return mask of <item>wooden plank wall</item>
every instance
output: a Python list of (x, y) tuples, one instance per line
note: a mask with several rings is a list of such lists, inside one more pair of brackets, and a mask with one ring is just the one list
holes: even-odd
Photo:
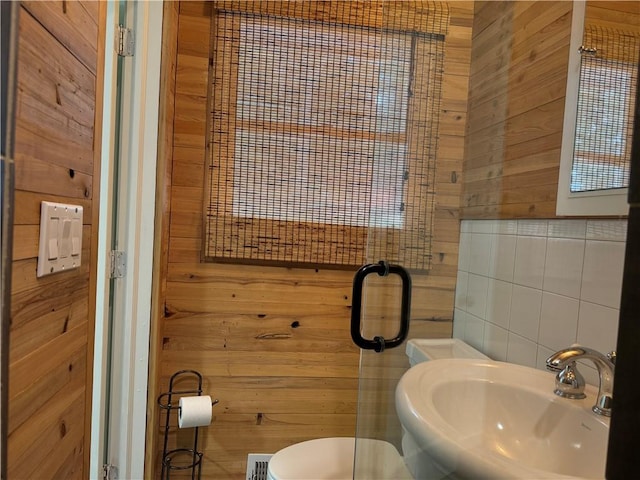
[[(160, 272), (166, 272), (157, 289), (157, 354), (151, 368), (156, 391), (149, 393), (152, 399), (167, 389), (170, 374), (189, 367), (203, 373), (205, 391), (221, 401), (214, 408), (213, 424), (203, 431), (200, 445), (204, 451), (203, 479), (245, 479), (246, 455), (251, 452), (274, 452), (290, 444), (317, 437), (354, 435), (358, 379), (358, 351), (352, 344), (349, 333), (353, 271), (326, 270), (202, 263), (203, 186), (205, 155), (211, 2), (181, 2), (178, 18), (175, 86), (167, 82), (163, 90), (164, 101), (176, 106), (172, 124), (165, 131), (174, 136), (160, 141), (173, 147), (160, 189), (168, 196), (159, 200), (164, 209), (159, 228), (163, 231)], [(471, 2), (451, 2), (447, 41), (437, 169), (434, 253), (432, 273), (415, 278), (412, 336), (450, 336), (457, 261), (462, 166), (473, 6)], [(163, 431), (163, 412), (151, 404), (146, 472), (150, 479), (157, 477)], [(171, 429), (171, 446), (189, 440), (188, 432)], [(172, 60), (164, 63), (166, 75), (172, 75)], [(165, 25), (165, 35), (170, 35), (176, 25)]]
[[(103, 42), (99, 40), (105, 17), (103, 5), (93, 2), (30, 2), (22, 2), (19, 18), (18, 85), (16, 111), (16, 176), (9, 379), (8, 479), (88, 478), (90, 400), (96, 260), (99, 156)], [(78, 269), (37, 279), (36, 274), (41, 200), (83, 205), (84, 211), (82, 266)]]
[[(154, 258), (161, 261), (154, 261), (153, 274), (151, 316), (154, 320), (150, 326), (150, 342), (147, 411), (148, 419), (156, 419), (158, 415), (157, 392), (166, 389), (166, 385), (159, 385), (159, 372), (162, 349), (162, 319), (164, 315), (164, 299), (166, 295), (167, 279), (167, 259), (170, 218), (171, 187), (173, 166), (173, 129), (175, 112), (177, 55), (177, 42), (179, 2), (164, 2), (160, 89), (158, 139), (158, 151), (156, 185), (156, 229), (154, 239)], [(158, 478), (153, 472), (157, 459), (156, 448), (157, 430), (155, 425), (149, 424), (146, 431), (145, 468), (149, 478)]]
[(637, 34), (640, 30), (640, 5), (635, 1), (588, 1), (586, 7), (585, 18), (586, 23), (603, 28), (611, 28)]
[(541, 2), (476, 2), (469, 99), (469, 119), (464, 168), (463, 218), (554, 217), (557, 185), (572, 7), (572, 2)]
[[(469, 117), (464, 166), (463, 218), (551, 218), (555, 216), (571, 24), (572, 2), (555, 1), (513, 2), (490, 2), (476, 2), (475, 9), (469, 100)], [(593, 23), (606, 26), (617, 26), (623, 29), (637, 28), (640, 8), (637, 2), (588, 2), (586, 17)]]

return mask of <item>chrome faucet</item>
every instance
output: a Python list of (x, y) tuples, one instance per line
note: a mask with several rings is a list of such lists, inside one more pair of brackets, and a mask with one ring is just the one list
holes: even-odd
[(593, 412), (600, 415), (611, 416), (611, 407), (613, 395), (613, 386), (615, 366), (615, 353), (612, 352), (606, 356), (595, 350), (577, 345), (560, 350), (549, 357), (546, 361), (547, 369), (559, 372), (556, 377), (556, 388), (553, 393), (565, 398), (584, 398), (584, 381), (576, 368), (575, 362), (582, 359), (591, 360), (596, 366), (599, 377), (599, 389), (596, 403), (592, 408)]

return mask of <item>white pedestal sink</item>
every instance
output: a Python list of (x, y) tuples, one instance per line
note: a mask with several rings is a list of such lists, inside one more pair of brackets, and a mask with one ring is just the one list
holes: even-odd
[(586, 400), (569, 400), (554, 395), (554, 374), (509, 363), (467, 359), (448, 359), (421, 363), (409, 369), (401, 379), (396, 392), (396, 407), (399, 418), (406, 431), (403, 447), (405, 459), (415, 478), (490, 479), (516, 479), (537, 480), (555, 478), (604, 479), (609, 419), (595, 414), (591, 411), (597, 391), (588, 385)]

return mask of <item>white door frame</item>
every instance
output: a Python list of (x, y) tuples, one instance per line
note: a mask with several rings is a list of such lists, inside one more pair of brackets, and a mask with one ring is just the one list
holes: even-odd
[[(121, 117), (120, 178), (118, 190), (118, 212), (114, 212), (113, 192), (114, 177), (113, 173), (117, 56), (114, 50), (119, 11), (119, 2), (109, 2), (107, 9), (103, 130), (100, 199), (101, 213), (99, 223), (95, 341), (90, 473), (91, 478), (102, 478), (103, 464), (114, 464), (116, 478), (143, 479), (144, 469), (153, 256), (160, 71), (163, 3), (159, 2), (126, 1), (128, 26), (134, 30), (134, 56), (125, 58)], [(126, 253), (126, 275), (116, 280), (111, 292), (109, 255), (113, 237), (112, 220), (116, 213), (118, 249)], [(109, 295), (114, 297), (113, 304), (114, 317), (110, 399), (106, 399), (109, 319)], [(108, 426), (105, 420), (106, 405), (111, 405)], [(108, 453), (105, 459), (105, 446)]]

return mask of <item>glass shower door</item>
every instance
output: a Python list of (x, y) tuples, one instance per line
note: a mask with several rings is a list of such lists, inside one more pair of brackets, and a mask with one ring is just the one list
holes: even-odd
[(356, 435), (356, 452), (354, 470), (354, 479), (412, 479), (405, 467), (401, 455), (402, 428), (395, 413), (394, 402), (395, 389), (399, 379), (409, 366), (405, 355), (406, 339), (409, 332), (409, 315), (412, 292), (411, 276), (403, 267), (382, 262), (361, 267), (354, 280), (353, 309), (351, 332), (355, 343), (361, 347)]
[[(377, 142), (373, 157), (373, 189), (367, 239), (367, 264), (354, 279), (352, 338), (361, 347), (354, 475), (354, 479), (412, 479), (402, 457), (402, 427), (395, 410), (395, 391), (399, 380), (410, 366), (405, 347), (409, 338), (451, 338), (455, 280), (455, 243), (459, 226), (455, 215), (441, 216), (444, 204), (451, 212), (460, 206), (455, 196), (435, 198), (440, 181), (436, 176), (439, 158), (439, 127), (442, 110), (445, 34), (450, 19), (447, 5), (427, 2), (381, 2), (377, 67), (378, 73), (375, 131), (378, 137), (401, 139), (393, 146), (384, 141)], [(359, 278), (363, 270), (371, 274)]]

